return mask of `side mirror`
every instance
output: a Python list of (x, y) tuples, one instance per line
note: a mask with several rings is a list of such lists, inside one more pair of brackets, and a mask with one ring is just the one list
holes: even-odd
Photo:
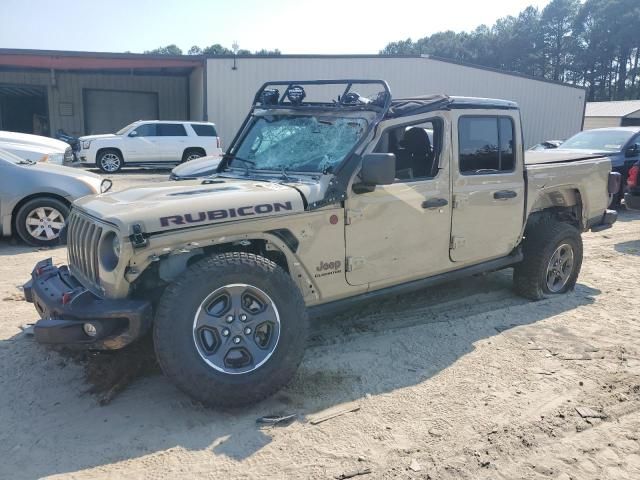
[(392, 184), (395, 180), (396, 162), (395, 154), (391, 153), (371, 153), (364, 156), (362, 160), (362, 167), (360, 175), (363, 184), (369, 186)]
[(132, 137), (137, 137), (138, 134), (136, 130), (133, 131), (128, 134), (128, 136), (134, 138)]
[(638, 155), (640, 152), (640, 145), (636, 143), (636, 144), (633, 145), (626, 149), (625, 154), (626, 157), (632, 157)]

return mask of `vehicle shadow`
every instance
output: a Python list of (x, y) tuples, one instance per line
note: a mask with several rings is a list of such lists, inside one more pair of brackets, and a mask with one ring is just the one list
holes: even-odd
[[(43, 259), (57, 252), (59, 253), (59, 249), (63, 249), (67, 246), (62, 245), (51, 247), (40, 247), (28, 245), (20, 240), (13, 238), (5, 239), (0, 240), (0, 257), (10, 257), (22, 254), (25, 254), (37, 252), (41, 252)], [(63, 255), (66, 255), (66, 252), (62, 252)]]
[(614, 245), (614, 248), (617, 252), (625, 254), (637, 255), (640, 256), (640, 239), (631, 241), (618, 243)]
[(509, 270), (433, 287), (404, 297), (375, 302), (335, 315), (314, 320), (305, 359), (291, 384), (273, 397), (255, 406), (231, 411), (208, 409), (196, 404), (179, 392), (160, 374), (139, 379), (110, 404), (101, 408), (93, 397), (82, 393), (86, 388), (81, 367), (22, 335), (0, 342), (0, 382), (4, 428), (12, 434), (0, 434), (0, 450), (6, 478), (33, 478), (68, 473), (132, 459), (174, 448), (190, 451), (210, 451), (214, 457), (244, 460), (271, 444), (273, 432), (258, 428), (256, 419), (265, 415), (297, 413), (299, 421), (326, 408), (426, 382), (475, 348), (476, 342), (496, 337), (506, 330), (534, 323), (591, 303), (600, 291), (579, 283), (573, 293), (532, 304), (512, 293)]
[(625, 208), (623, 209), (619, 209), (618, 212), (618, 217), (617, 221), (622, 222), (626, 222), (637, 221), (640, 217), (640, 211), (629, 210)]

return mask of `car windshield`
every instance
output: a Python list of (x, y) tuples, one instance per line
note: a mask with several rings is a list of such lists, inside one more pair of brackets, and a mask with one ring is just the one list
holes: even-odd
[(234, 152), (230, 164), (234, 167), (264, 170), (322, 173), (340, 164), (366, 132), (368, 123), (365, 118), (312, 115), (296, 115), (259, 117), (255, 120), (239, 146)]
[(125, 133), (137, 123), (135, 122), (132, 123), (124, 127), (118, 131), (117, 130), (116, 135), (122, 135)]
[(587, 130), (579, 133), (570, 138), (560, 145), (560, 148), (606, 151), (615, 152), (620, 151), (623, 147), (634, 134), (634, 131), (614, 130)]

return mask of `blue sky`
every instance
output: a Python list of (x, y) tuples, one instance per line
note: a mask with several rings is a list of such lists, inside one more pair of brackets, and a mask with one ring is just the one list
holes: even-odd
[(139, 52), (174, 43), (186, 51), (193, 45), (206, 46), (217, 42), (230, 48), (235, 39), (241, 48), (252, 50), (277, 48), (287, 54), (306, 53), (376, 53), (389, 42), (410, 37), (414, 39), (442, 30), (469, 30), (482, 23), (491, 24), (499, 17), (517, 13), (529, 4), (542, 8), (550, 0), (396, 0), (392, 1), (336, 0), (272, 0), (268, 1), (248, 0), (223, 1), (219, 0), (76, 0), (2, 0), (2, 27), (0, 31), (0, 48), (19, 48), (119, 52), (128, 51)]

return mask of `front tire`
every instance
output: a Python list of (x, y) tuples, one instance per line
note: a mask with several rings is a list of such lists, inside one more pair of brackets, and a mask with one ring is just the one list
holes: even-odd
[(514, 286), (517, 293), (522, 296), (531, 300), (540, 300), (553, 295), (562, 294), (574, 289), (581, 267), (583, 255), (583, 248), (581, 235), (576, 228), (568, 224), (551, 220), (538, 222), (527, 231), (523, 243), (524, 260), (514, 268)]
[(60, 235), (68, 217), (69, 213), (69, 206), (60, 200), (49, 197), (40, 197), (28, 201), (17, 210), (15, 222), (17, 234), (24, 242), (32, 246), (43, 246), (48, 247), (60, 244)]
[(97, 157), (96, 161), (96, 165), (102, 172), (107, 173), (115, 173), (120, 171), (124, 165), (124, 161), (120, 152), (116, 150), (112, 149), (108, 149), (100, 152)]
[(157, 359), (163, 371), (182, 391), (206, 405), (221, 407), (237, 407), (257, 402), (271, 395), (288, 383), (295, 373), (303, 357), (308, 327), (307, 315), (302, 295), (290, 276), (274, 263), (262, 257), (242, 252), (235, 252), (205, 258), (190, 267), (172, 284), (166, 289), (158, 305), (153, 332), (153, 336)]

